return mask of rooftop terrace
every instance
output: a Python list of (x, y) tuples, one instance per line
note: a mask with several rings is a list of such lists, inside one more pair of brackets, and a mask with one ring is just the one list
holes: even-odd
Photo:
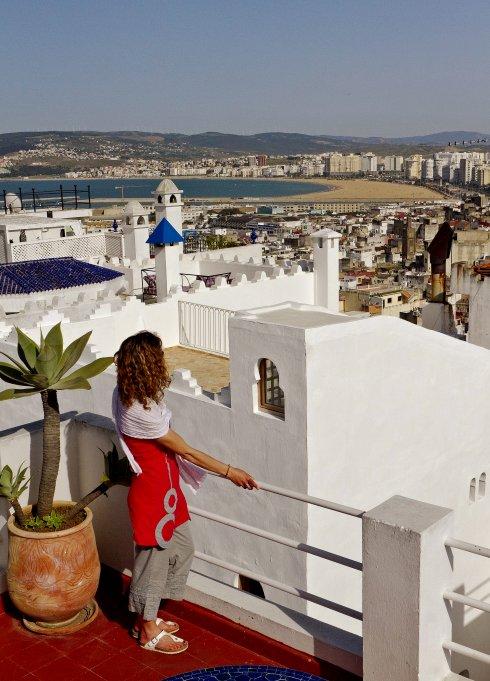
[(185, 601), (181, 604), (173, 603), (171, 608), (159, 611), (160, 616), (177, 622), (181, 628), (181, 633), (189, 642), (189, 649), (184, 654), (169, 656), (142, 650), (128, 633), (130, 622), (124, 591), (124, 582), (111, 571), (103, 571), (101, 587), (97, 596), (100, 612), (96, 620), (78, 633), (64, 636), (40, 636), (26, 630), (9, 604), (8, 598), (0, 599), (0, 638), (1, 678), (24, 681), (157, 681), (192, 671), (219, 666), (234, 665), (286, 667), (321, 676), (330, 681), (358, 681), (358, 677), (354, 676), (233, 623), (220, 616)]
[(177, 369), (189, 369), (192, 375), (203, 389), (212, 392), (218, 392), (223, 388), (229, 385), (230, 381), (229, 366), (229, 358), (181, 346), (174, 346), (165, 349), (165, 357), (170, 375)]

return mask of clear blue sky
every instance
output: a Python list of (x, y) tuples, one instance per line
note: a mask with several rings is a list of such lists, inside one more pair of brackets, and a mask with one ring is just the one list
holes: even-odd
[(422, 0), (82, 0), (4, 0), (0, 16), (0, 132), (49, 129), (106, 130), (129, 129), (160, 131), (198, 132), (210, 130), (241, 133), (283, 131), (356, 135), (406, 135), (454, 129), (490, 132), (490, 4), (489, 0), (446, 1)]

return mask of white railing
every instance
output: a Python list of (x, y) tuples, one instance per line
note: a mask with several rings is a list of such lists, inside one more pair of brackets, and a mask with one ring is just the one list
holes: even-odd
[[(464, 645), (451, 641), (446, 641), (442, 643), (444, 650), (462, 655), (470, 659), (490, 665), (490, 655)], [(478, 599), (474, 599), (465, 595), (450, 591), (446, 591), (443, 595), (444, 600), (448, 602), (457, 602), (471, 608), (486, 612), (490, 612), (490, 603)], [(445, 541), (446, 548), (453, 548), (484, 557), (490, 558), (490, 548), (485, 547), (452, 538)]]
[(14, 262), (33, 259), (42, 259), (60, 257), (73, 257), (77, 259), (86, 260), (92, 257), (108, 256), (113, 257), (123, 257), (123, 245), (122, 234), (116, 234), (100, 232), (94, 232), (79, 236), (71, 236), (28, 242), (21, 242), (8, 245), (11, 253), (11, 261)]
[(228, 357), (229, 352), (228, 319), (234, 315), (234, 311), (186, 301), (179, 301), (179, 344), (185, 346)]
[[(324, 559), (349, 568), (362, 572), (362, 563), (349, 558), (332, 553), (323, 549), (290, 539), (205, 510), (189, 506), (192, 514), (229, 526), (254, 535)], [(326, 608), (358, 620), (362, 620), (362, 613), (345, 605), (334, 602), (312, 593), (290, 585), (279, 582), (265, 575), (259, 574), (219, 558), (200, 552), (196, 552), (195, 557), (206, 562), (234, 573), (242, 575), (278, 590), (298, 597), (303, 600), (318, 604)], [(362, 518), (364, 512), (359, 509), (342, 505), (315, 497), (274, 486), (267, 483), (258, 482), (259, 489), (268, 492), (347, 515)]]

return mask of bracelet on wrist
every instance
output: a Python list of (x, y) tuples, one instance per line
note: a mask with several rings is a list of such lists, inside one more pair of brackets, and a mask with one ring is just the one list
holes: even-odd
[(228, 478), (228, 476), (231, 466), (231, 464), (228, 464), (228, 466), (226, 472), (224, 476), (226, 478)]

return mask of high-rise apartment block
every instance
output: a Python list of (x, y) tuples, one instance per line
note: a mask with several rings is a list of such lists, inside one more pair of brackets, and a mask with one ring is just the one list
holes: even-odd
[(390, 172), (401, 172), (403, 168), (403, 164), (404, 160), (403, 156), (398, 156), (394, 155), (392, 156), (386, 156), (384, 160), (385, 171)]
[(476, 183), (481, 187), (490, 186), (490, 165), (482, 165), (476, 169)]
[(435, 163), (434, 159), (428, 159), (422, 160), (422, 179), (426, 180), (430, 180), (434, 179), (434, 167)]
[(339, 153), (333, 153), (327, 157), (325, 168), (326, 173), (331, 175), (336, 174), (352, 174), (361, 172), (362, 167), (361, 165), (362, 161), (361, 156), (354, 154), (343, 155)]
[(361, 170), (364, 172), (377, 172), (377, 156), (370, 152), (361, 156)]
[(422, 162), (423, 160), (421, 155), (414, 155), (404, 160), (404, 166), (405, 178), (414, 180), (421, 179), (422, 173)]

